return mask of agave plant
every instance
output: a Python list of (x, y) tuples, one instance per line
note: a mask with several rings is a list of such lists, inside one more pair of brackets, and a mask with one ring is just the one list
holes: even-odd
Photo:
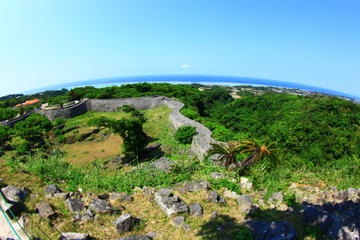
[(258, 143), (257, 141), (251, 140), (249, 141), (241, 141), (241, 143), (240, 150), (241, 148), (240, 154), (246, 153), (250, 153), (250, 155), (246, 158), (242, 160), (241, 161), (241, 167), (247, 167), (253, 165), (257, 162), (266, 158), (267, 157), (273, 157), (274, 153), (278, 151), (278, 149), (273, 148), (273, 147), (275, 143), (271, 143), (267, 145)]
[(236, 161), (236, 157), (242, 150), (242, 146), (240, 142), (236, 141), (229, 141), (225, 143), (223, 142), (213, 143), (209, 143), (211, 144), (211, 148), (209, 152), (211, 154), (219, 154), (219, 156), (220, 156), (218, 160), (222, 162), (227, 169), (230, 165), (234, 164), (238, 166), (238, 162)]

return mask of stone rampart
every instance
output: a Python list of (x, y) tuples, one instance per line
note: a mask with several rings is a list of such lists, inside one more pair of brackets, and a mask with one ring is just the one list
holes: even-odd
[(118, 110), (118, 108), (124, 105), (131, 105), (140, 110), (150, 109), (165, 106), (169, 107), (172, 111), (169, 116), (169, 120), (176, 129), (182, 126), (188, 125), (196, 128), (198, 134), (193, 137), (193, 140), (191, 146), (191, 151), (201, 159), (205, 157), (210, 147), (210, 142), (217, 142), (211, 138), (211, 131), (203, 125), (182, 115), (180, 111), (184, 106), (184, 104), (176, 100), (161, 96), (154, 96), (152, 97), (126, 98), (116, 99), (84, 99), (78, 104), (69, 108), (57, 109), (40, 110), (40, 113), (45, 115), (51, 120), (58, 118), (69, 118), (83, 114), (88, 111), (109, 112), (113, 112)]

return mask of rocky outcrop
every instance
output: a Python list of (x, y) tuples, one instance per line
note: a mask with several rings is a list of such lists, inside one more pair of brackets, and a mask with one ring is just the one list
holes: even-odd
[(128, 232), (132, 230), (133, 227), (139, 223), (139, 219), (133, 217), (129, 214), (125, 214), (125, 215), (120, 216), (116, 221), (115, 223), (117, 232), (120, 233)]
[(69, 232), (65, 233), (61, 233), (61, 235), (59, 239), (60, 240), (86, 240), (90, 239), (89, 235), (85, 233), (76, 233)]
[(54, 216), (55, 214), (54, 210), (53, 209), (49, 203), (45, 201), (41, 201), (43, 202), (40, 202), (35, 205), (35, 209), (39, 214), (41, 217), (46, 218), (50, 218)]
[(156, 202), (160, 207), (166, 215), (170, 216), (174, 214), (180, 213), (184, 213), (188, 212), (188, 206), (179, 197), (174, 194), (168, 189), (160, 189), (159, 191), (155, 193), (155, 200)]
[(173, 168), (176, 164), (174, 161), (170, 161), (169, 159), (165, 157), (161, 157), (160, 159), (155, 161), (150, 164), (150, 166), (163, 172), (170, 173)]
[(360, 204), (349, 200), (339, 203), (333, 204), (329, 203), (322, 205), (306, 205), (306, 202), (304, 205), (302, 217), (304, 225), (320, 228), (326, 235), (327, 239), (346, 240), (358, 240), (360, 237)]
[(296, 233), (294, 228), (287, 222), (286, 221), (282, 222), (273, 222), (269, 223), (262, 221), (250, 221), (246, 223), (252, 231), (254, 240), (295, 240), (296, 238)]
[(1, 189), (1, 190), (5, 197), (9, 202), (13, 202), (18, 203), (16, 202), (21, 202), (25, 201), (26, 197), (29, 195), (30, 191), (25, 188), (21, 188), (14, 186), (7, 186)]
[(68, 199), (67, 199), (65, 203), (66, 203), (66, 205), (71, 212), (79, 212), (83, 210), (84, 210), (85, 207), (83, 201), (79, 199), (74, 198), (70, 198)]

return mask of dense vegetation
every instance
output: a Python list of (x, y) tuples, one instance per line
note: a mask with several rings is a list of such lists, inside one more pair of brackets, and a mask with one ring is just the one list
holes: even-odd
[(188, 126), (181, 126), (176, 132), (174, 138), (181, 143), (186, 144), (190, 144), (192, 141), (193, 136), (196, 134), (196, 129), (194, 127)]
[[(301, 181), (305, 179), (316, 182), (319, 180), (342, 187), (349, 186), (359, 186), (359, 182), (355, 176), (360, 174), (359, 162), (360, 148), (360, 106), (342, 99), (322, 95), (306, 96), (273, 93), (267, 90), (260, 95), (250, 92), (237, 92), (242, 98), (234, 99), (228, 94), (232, 91), (230, 87), (207, 87), (196, 85), (190, 85), (154, 84), (142, 83), (114, 87), (100, 88), (88, 87), (76, 88), (72, 90), (50, 91), (43, 93), (0, 101), (0, 107), (11, 107), (25, 100), (36, 97), (51, 104), (59, 104), (83, 98), (117, 98), (161, 95), (177, 99), (186, 104), (182, 113), (188, 117), (203, 123), (211, 130), (215, 139), (222, 141), (237, 140), (255, 140), (259, 145), (274, 142), (277, 149), (277, 166), (269, 161), (261, 161), (253, 167), (242, 173), (248, 175), (260, 187), (280, 189), (292, 181)], [(14, 128), (12, 135), (24, 140), (20, 148), (29, 149), (31, 145), (36, 146), (35, 142), (40, 142), (48, 132), (50, 128), (45, 128), (38, 132), (29, 125), (34, 137), (22, 135)], [(134, 118), (138, 118), (143, 124), (146, 120), (141, 112), (127, 106), (120, 111), (130, 112)], [(9, 136), (0, 129), (3, 149)], [(235, 157), (238, 162), (247, 157), (240, 152)], [(56, 125), (61, 125), (61, 120), (59, 124), (53, 123), (55, 135), (61, 140), (62, 136), (57, 134)], [(104, 122), (104, 118), (93, 121), (94, 126), (99, 122)], [(202, 92), (197, 88), (202, 87)]]

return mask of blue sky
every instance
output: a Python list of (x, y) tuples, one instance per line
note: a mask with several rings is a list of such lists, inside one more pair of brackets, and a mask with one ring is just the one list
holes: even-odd
[(262, 0), (247, 1), (235, 0), (218, 1), (212, 0), (77, 0), (1, 0), (0, 5), (0, 80), (2, 84), (0, 95), (28, 90), (54, 84), (98, 78), (136, 75), (177, 74), (205, 74), (228, 75), (272, 79), (318, 86), (360, 96), (360, 0), (354, 0)]

